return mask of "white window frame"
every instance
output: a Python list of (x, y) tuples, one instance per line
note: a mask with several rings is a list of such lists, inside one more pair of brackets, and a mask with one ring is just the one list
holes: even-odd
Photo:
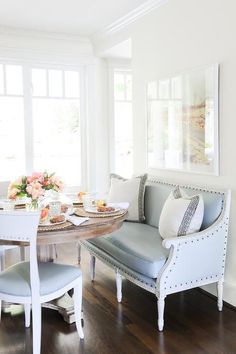
[[(123, 73), (132, 74), (131, 64), (129, 60), (125, 61), (113, 60), (108, 60), (109, 72), (108, 77), (109, 83), (108, 81), (109, 93), (109, 118), (110, 116), (109, 123), (109, 167), (110, 173), (115, 171), (115, 108), (114, 85), (114, 76), (115, 72), (119, 72)], [(133, 138), (134, 136), (134, 130), (133, 132)], [(133, 96), (131, 101), (132, 102), (133, 100)], [(134, 162), (133, 160), (133, 164), (134, 166)], [(119, 100), (122, 101), (124, 100)]]
[[(3, 58), (0, 58), (0, 64), (11, 65), (18, 65), (22, 66), (23, 78), (23, 95), (16, 95), (4, 94), (0, 96), (23, 97), (24, 105), (24, 113), (25, 145), (25, 166), (26, 174), (31, 174), (33, 171), (33, 117), (32, 106), (33, 98), (38, 97), (32, 95), (32, 89), (31, 82), (32, 84), (31, 71), (33, 69), (50, 69), (70, 71), (78, 71), (80, 79), (80, 118), (81, 152), (81, 186), (66, 186), (66, 190), (70, 192), (76, 192), (79, 190), (87, 190), (87, 181), (88, 177), (87, 170), (88, 169), (87, 162), (87, 141), (86, 126), (87, 114), (86, 103), (87, 99), (86, 78), (86, 65), (55, 64), (47, 62), (32, 61)], [(3, 189), (8, 181), (0, 181), (0, 195), (3, 194)], [(58, 99), (67, 99), (63, 96)], [(47, 98), (44, 96), (40, 96), (40, 98)], [(17, 179), (17, 175), (12, 177)], [(50, 100), (58, 97), (49, 98)]]

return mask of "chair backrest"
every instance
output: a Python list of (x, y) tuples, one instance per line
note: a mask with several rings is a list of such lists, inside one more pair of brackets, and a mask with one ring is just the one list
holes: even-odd
[[(149, 179), (145, 188), (145, 222), (152, 226), (158, 227), (159, 219), (163, 206), (170, 193), (175, 187), (177, 184), (168, 183), (161, 181), (153, 179)], [(215, 220), (219, 217), (223, 210), (226, 203), (227, 195), (227, 191), (213, 190), (208, 189), (195, 186), (179, 186), (185, 190), (188, 195), (202, 194), (204, 202), (204, 216), (202, 225), (201, 229), (203, 230), (207, 228), (214, 223)]]
[(37, 236), (37, 231), (39, 222), (40, 214), (39, 212), (29, 212), (18, 210), (20, 211), (0, 211), (0, 241), (6, 242), (9, 241), (25, 242), (29, 243), (30, 249), (30, 274), (31, 288), (32, 296), (39, 296), (39, 292), (40, 288), (37, 258), (36, 240)]

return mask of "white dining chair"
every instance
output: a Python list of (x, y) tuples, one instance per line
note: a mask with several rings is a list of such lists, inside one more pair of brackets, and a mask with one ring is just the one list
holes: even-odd
[(25, 260), (25, 251), (24, 247), (20, 247), (12, 245), (7, 245), (1, 246), (0, 244), (0, 271), (4, 270), (5, 268), (5, 255), (6, 251), (11, 250), (17, 248), (19, 248), (20, 254), (20, 260), (23, 261)]
[(78, 267), (47, 262), (37, 262), (37, 256), (36, 245), (37, 231), (39, 220), (39, 212), (14, 211), (8, 212), (4, 211), (0, 211), (0, 243), (12, 243), (21, 241), (30, 245), (30, 261), (17, 263), (6, 269), (0, 273), (0, 311), (2, 300), (7, 302), (23, 304), (25, 308), (25, 321), (26, 327), (30, 327), (31, 304), (32, 306), (33, 332), (33, 354), (40, 354), (41, 342), (41, 304), (52, 300), (61, 296), (66, 292), (73, 288), (74, 290), (74, 305), (77, 330), (80, 338), (84, 338), (81, 322), (82, 292), (82, 276), (81, 271)]

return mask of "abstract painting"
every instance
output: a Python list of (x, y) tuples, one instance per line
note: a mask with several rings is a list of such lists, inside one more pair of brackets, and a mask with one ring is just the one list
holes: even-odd
[(190, 172), (219, 175), (218, 147), (218, 65), (213, 65), (209, 67), (195, 69), (183, 73), (159, 80), (148, 82), (147, 89), (147, 162), (149, 168), (166, 169), (171, 169)]

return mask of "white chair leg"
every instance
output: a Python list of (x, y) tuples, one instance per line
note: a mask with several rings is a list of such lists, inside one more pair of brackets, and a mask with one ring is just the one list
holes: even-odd
[(1, 323), (1, 319), (2, 305), (2, 300), (0, 300), (0, 321)]
[(80, 282), (75, 288), (74, 286), (74, 293), (73, 297), (74, 301), (74, 308), (76, 324), (76, 327), (80, 338), (83, 339), (84, 337), (84, 335), (82, 327), (81, 319), (82, 301), (82, 277), (81, 275)]
[(21, 261), (25, 261), (25, 248), (24, 247), (20, 247), (20, 259)]
[(78, 241), (77, 246), (77, 251), (78, 249), (77, 258), (78, 256), (77, 260), (78, 258), (78, 264), (80, 264), (81, 260), (81, 245)]
[(28, 327), (26, 328), (30, 327), (30, 322), (31, 308), (31, 304), (27, 304), (29, 303), (25, 304), (24, 304), (25, 320), (25, 327)]
[(32, 302), (32, 310), (33, 328), (33, 354), (40, 354), (41, 346), (41, 304)]
[(93, 281), (95, 278), (95, 264), (96, 260), (95, 256), (91, 255), (90, 262), (90, 272), (91, 280)]
[(223, 307), (223, 280), (221, 280), (217, 282), (217, 287), (218, 303), (217, 301), (218, 306), (218, 310), (221, 311), (222, 311)]
[(122, 277), (117, 270), (116, 275), (116, 279), (117, 295), (117, 301), (120, 303), (122, 300)]
[(159, 297), (157, 301), (158, 309), (158, 327), (159, 331), (162, 331), (164, 326), (164, 313), (165, 301), (165, 297), (160, 297), (160, 299)]

